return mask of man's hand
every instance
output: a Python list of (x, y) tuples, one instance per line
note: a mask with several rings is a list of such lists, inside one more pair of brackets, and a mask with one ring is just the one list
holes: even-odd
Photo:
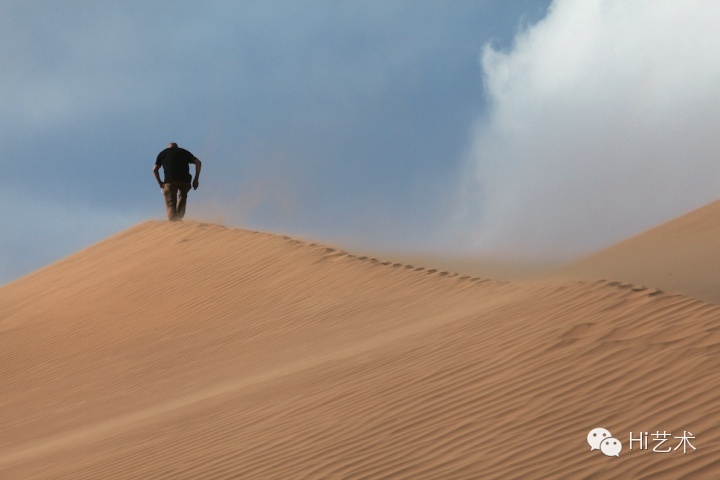
[(193, 158), (192, 164), (193, 163), (194, 163), (196, 168), (195, 175), (192, 185), (196, 191), (199, 185), (199, 177), (201, 170), (202, 162), (197, 158)]
[(159, 173), (160, 165), (155, 164), (157, 165), (154, 165), (152, 170), (157, 183), (160, 187), (162, 190), (164, 187), (164, 183), (161, 179)]
[(162, 191), (164, 188), (164, 183), (162, 182), (160, 182), (159, 185)]

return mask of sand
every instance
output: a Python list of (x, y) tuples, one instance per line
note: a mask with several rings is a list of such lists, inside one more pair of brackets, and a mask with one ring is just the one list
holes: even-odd
[(644, 232), (570, 265), (564, 270), (565, 278), (584, 279), (618, 279), (648, 285), (698, 298), (720, 305), (720, 200)]
[[(613, 279), (559, 279), (507, 282), (357, 256), (329, 247), (271, 234), (193, 222), (178, 224), (150, 220), (0, 288), (0, 479), (412, 478), (457, 479), (486, 478), (720, 478), (720, 306), (693, 297), (628, 282), (644, 263), (629, 250)], [(629, 446), (629, 435), (660, 430), (678, 436), (691, 431), (695, 450), (660, 453)], [(595, 427), (607, 428), (624, 446), (618, 458), (591, 451), (585, 436)], [(681, 223), (652, 233), (660, 244), (666, 232), (686, 233)], [(697, 248), (713, 246), (720, 238), (713, 228)], [(702, 287), (702, 277), (678, 286)], [(691, 238), (703, 238), (702, 225), (698, 224)], [(716, 251), (697, 252), (713, 260)]]

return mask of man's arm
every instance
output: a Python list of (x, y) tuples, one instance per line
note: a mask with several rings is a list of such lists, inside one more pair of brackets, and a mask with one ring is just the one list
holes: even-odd
[(161, 189), (165, 186), (164, 185), (160, 178), (159, 174), (159, 170), (160, 166), (158, 165), (154, 165), (153, 168), (153, 172), (157, 182)]
[(195, 176), (192, 185), (195, 190), (198, 188), (199, 184), (199, 178), (201, 170), (202, 163), (198, 158), (194, 158), (193, 162), (191, 162), (195, 164)]

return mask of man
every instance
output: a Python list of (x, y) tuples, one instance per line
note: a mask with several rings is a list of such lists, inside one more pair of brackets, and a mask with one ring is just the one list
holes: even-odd
[[(191, 186), (196, 190), (199, 185), (199, 177), (201, 169), (201, 161), (188, 151), (178, 147), (177, 143), (170, 143), (157, 157), (153, 170), (154, 175), (164, 195), (167, 209), (167, 213), (169, 221), (181, 221), (184, 216), (186, 208), (187, 196)], [(190, 163), (195, 164), (195, 178), (191, 176), (189, 169)], [(159, 169), (162, 165), (164, 173), (164, 181), (160, 180)]]

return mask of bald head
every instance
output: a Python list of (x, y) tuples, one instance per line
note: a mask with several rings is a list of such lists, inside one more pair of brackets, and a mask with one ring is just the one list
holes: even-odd
[(174, 142), (172, 142), (168, 144), (168, 148), (178, 148), (178, 144)]

